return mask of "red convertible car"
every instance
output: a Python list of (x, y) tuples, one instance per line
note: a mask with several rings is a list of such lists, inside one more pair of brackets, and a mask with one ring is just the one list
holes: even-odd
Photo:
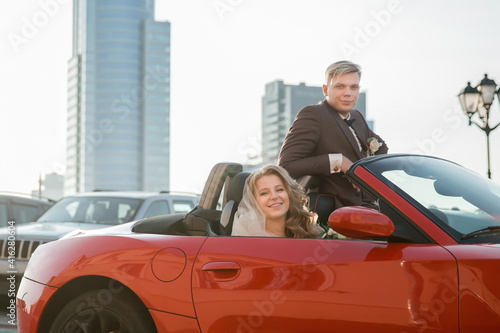
[(448, 332), (472, 333), (500, 331), (500, 185), (454, 163), (434, 157), (395, 154), (367, 158), (355, 163), (345, 175), (372, 197), (375, 208), (347, 207), (336, 210), (329, 218), (329, 226), (346, 237), (342, 239), (310, 239), (230, 236), (232, 218), (242, 194), (243, 182), (247, 175), (239, 164), (221, 163), (215, 166), (208, 178), (198, 206), (189, 213), (160, 216), (93, 231), (81, 231), (38, 247), (29, 263), (17, 295), (18, 332), (58, 333), (63, 332), (109, 333), (266, 332)]

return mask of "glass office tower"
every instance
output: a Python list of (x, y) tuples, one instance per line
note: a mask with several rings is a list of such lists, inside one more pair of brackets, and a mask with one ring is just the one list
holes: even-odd
[(73, 17), (73, 55), (69, 62), (68, 77), (67, 154), (67, 171), (65, 177), (65, 194), (96, 190), (131, 190), (156, 191), (169, 189), (170, 85), (170, 23), (154, 21), (154, 0), (74, 0)]
[(299, 110), (308, 105), (318, 103), (324, 99), (321, 87), (306, 86), (303, 82), (298, 85), (288, 85), (279, 80), (266, 84), (265, 90), (265, 94), (262, 98), (262, 164), (276, 164), (280, 149), (291, 124)]

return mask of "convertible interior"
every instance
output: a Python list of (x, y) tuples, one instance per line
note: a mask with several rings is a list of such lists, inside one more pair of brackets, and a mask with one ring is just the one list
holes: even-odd
[[(206, 236), (230, 236), (235, 213), (241, 200), (245, 181), (251, 173), (242, 171), (242, 165), (235, 163), (219, 163), (214, 166), (208, 177), (198, 205), (191, 212), (157, 216), (137, 221), (132, 228), (132, 232), (171, 235)], [(395, 230), (389, 238), (372, 239), (391, 242), (420, 243), (426, 243), (430, 241), (408, 218), (402, 215), (389, 204), (380, 200), (378, 203), (380, 211), (388, 217), (395, 224)], [(317, 182), (314, 177), (307, 176), (297, 181), (304, 188), (309, 196), (312, 210), (318, 213), (321, 223), (327, 223), (329, 213), (324, 208), (329, 206), (329, 198), (316, 195), (314, 191)]]
[[(227, 236), (231, 235), (233, 218), (241, 200), (246, 178), (250, 175), (250, 172), (242, 172), (242, 165), (235, 163), (220, 163), (215, 165), (209, 175), (198, 204), (191, 212), (157, 216), (141, 220), (135, 223), (132, 229), (133, 232), (172, 235), (213, 236)], [(217, 208), (222, 206), (222, 210)]]

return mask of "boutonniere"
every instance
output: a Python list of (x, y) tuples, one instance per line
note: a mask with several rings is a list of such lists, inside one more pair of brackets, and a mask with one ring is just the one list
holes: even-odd
[(370, 138), (368, 138), (367, 141), (369, 156), (373, 156), (378, 149), (384, 144), (382, 143), (380, 143), (376, 138), (372, 137)]

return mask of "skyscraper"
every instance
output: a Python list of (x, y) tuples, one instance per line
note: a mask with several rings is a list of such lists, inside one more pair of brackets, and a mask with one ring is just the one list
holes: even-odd
[(73, 15), (73, 54), (68, 67), (67, 159), (67, 169), (65, 177), (65, 194), (101, 189), (114, 190), (133, 190), (156, 191), (169, 189), (170, 111), (170, 23), (154, 21), (154, 0), (142, 0), (113, 1), (109, 0), (74, 0)]
[(281, 81), (277, 80), (266, 84), (265, 93), (262, 99), (262, 164), (275, 164), (283, 141), (298, 111), (306, 105), (315, 104), (324, 99), (321, 87), (316, 87), (306, 86), (304, 82), (297, 85), (286, 85)]
[[(285, 137), (298, 111), (308, 105), (316, 104), (324, 99), (322, 88), (315, 86), (306, 86), (304, 82), (297, 85), (287, 85), (281, 81), (277, 80), (266, 84), (265, 94), (262, 98), (262, 164), (275, 164)], [(361, 92), (355, 107), (366, 119), (366, 94)]]

